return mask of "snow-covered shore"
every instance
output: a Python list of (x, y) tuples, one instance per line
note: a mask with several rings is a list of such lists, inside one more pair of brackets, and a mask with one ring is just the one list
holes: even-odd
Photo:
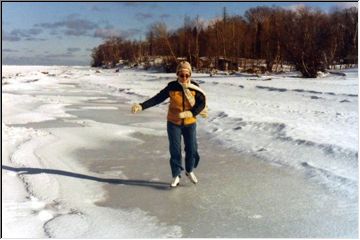
[[(138, 131), (154, 135), (167, 136), (160, 122), (149, 122), (147, 126), (141, 124), (128, 126), (77, 119), (67, 108), (85, 102), (98, 101), (104, 105), (78, 107), (83, 110), (112, 109), (107, 103), (115, 104), (119, 98), (128, 103), (141, 102), (157, 93), (170, 81), (174, 79), (174, 74), (168, 74), (131, 70), (124, 70), (117, 73), (112, 70), (102, 70), (98, 74), (95, 69), (84, 67), (35, 67), (3, 66), (2, 120), (3, 210), (3, 232), (5, 237), (76, 237), (75, 225), (81, 237), (182, 237), (180, 226), (160, 223), (139, 209), (128, 211), (117, 211), (106, 208), (96, 208), (92, 203), (104, 200), (103, 192), (100, 186), (88, 185), (80, 181), (73, 181), (62, 176), (75, 176), (80, 179), (101, 179), (106, 182), (101, 174), (95, 175), (77, 162), (73, 153), (76, 149), (89, 148), (114, 139), (123, 140), (135, 144), (141, 140), (130, 135)], [(193, 79), (199, 82), (207, 93), (210, 115), (209, 119), (199, 119), (199, 127), (210, 136), (209, 140), (222, 146), (257, 156), (267, 162), (307, 174), (310, 180), (325, 187), (335, 194), (343, 195), (352, 202), (357, 202), (358, 176), (358, 80), (357, 69), (345, 70), (346, 76), (329, 75), (319, 79), (299, 79), (295, 73), (259, 77), (244, 75), (210, 77), (203, 74), (194, 74)], [(165, 121), (167, 104), (163, 104), (143, 114), (144, 118), (157, 116)], [(17, 124), (54, 124), (48, 129), (34, 129)], [(100, 231), (94, 226), (100, 221), (110, 228)], [(118, 168), (114, 177), (127, 178)], [(23, 227), (22, 236), (14, 229), (19, 226)], [(115, 97), (111, 101), (104, 94)], [(83, 175), (75, 175), (80, 169)], [(106, 230), (119, 228), (116, 232)]]

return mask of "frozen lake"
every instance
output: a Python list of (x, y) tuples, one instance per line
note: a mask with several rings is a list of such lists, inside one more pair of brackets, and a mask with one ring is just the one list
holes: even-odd
[[(199, 150), (202, 158), (197, 173), (200, 183), (195, 186), (183, 177), (180, 188), (169, 189), (170, 174), (166, 127), (166, 104), (145, 111), (137, 115), (130, 114), (131, 102), (140, 102), (161, 90), (174, 75), (125, 70), (118, 74), (108, 70), (96, 75), (93, 69), (78, 67), (48, 67), (49, 74), (41, 73), (45, 67), (17, 69), (3, 66), (3, 123), (3, 227), (4, 237), (53, 237), (62, 238), (203, 237), (356, 237), (358, 233), (357, 176), (357, 110), (357, 72), (349, 70), (346, 78), (328, 76), (324, 79), (302, 80), (291, 75), (254, 78), (250, 76), (220, 76), (212, 78), (199, 74), (194, 76), (209, 95), (210, 119), (199, 119)], [(24, 230), (20, 234), (16, 230), (20, 225)]]

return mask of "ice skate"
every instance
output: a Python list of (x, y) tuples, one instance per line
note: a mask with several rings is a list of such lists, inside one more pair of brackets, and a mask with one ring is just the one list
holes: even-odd
[(178, 186), (180, 181), (180, 176), (178, 176), (174, 178), (173, 181), (170, 185), (172, 188), (173, 186), (173, 188)]
[(194, 173), (193, 172), (187, 173), (189, 172), (186, 172), (186, 176), (190, 179), (191, 182), (195, 184), (199, 182), (198, 181)]

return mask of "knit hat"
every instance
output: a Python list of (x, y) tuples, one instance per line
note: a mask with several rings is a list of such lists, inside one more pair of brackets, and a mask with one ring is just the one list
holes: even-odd
[(179, 72), (184, 69), (185, 70), (189, 71), (190, 75), (192, 74), (192, 68), (189, 62), (185, 61), (181, 61), (178, 65), (176, 71), (177, 76)]

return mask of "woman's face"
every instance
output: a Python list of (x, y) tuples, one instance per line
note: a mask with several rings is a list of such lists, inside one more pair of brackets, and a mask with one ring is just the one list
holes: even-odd
[(188, 83), (190, 82), (190, 78), (191, 76), (189, 71), (185, 69), (184, 69), (180, 71), (179, 70), (178, 77), (179, 81), (182, 83)]

